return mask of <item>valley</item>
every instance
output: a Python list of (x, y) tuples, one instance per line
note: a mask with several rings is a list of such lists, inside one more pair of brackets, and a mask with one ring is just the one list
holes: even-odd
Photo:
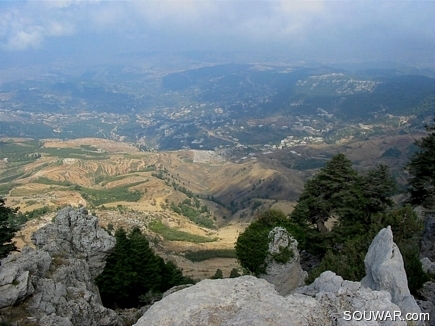
[(407, 178), (402, 168), (418, 134), (384, 136), (365, 141), (350, 141), (342, 145), (308, 144), (266, 152), (235, 159), (219, 149), (212, 151), (198, 150), (154, 151), (146, 152), (129, 143), (97, 138), (86, 138), (66, 140), (52, 139), (3, 138), (0, 142), (0, 194), (7, 199), (7, 205), (20, 208), (22, 212), (31, 211), (45, 207), (52, 211), (26, 223), (16, 238), (18, 246), (31, 245), (30, 236), (32, 232), (51, 221), (55, 211), (67, 205), (87, 207), (91, 213), (99, 217), (100, 224), (108, 230), (115, 230), (120, 227), (128, 229), (138, 225), (148, 237), (152, 246), (162, 256), (177, 263), (187, 275), (200, 279), (213, 276), (218, 267), (227, 276), (233, 268), (241, 269), (234, 257), (217, 257), (194, 262), (186, 258), (186, 254), (208, 249), (210, 256), (218, 250), (232, 250), (239, 233), (253, 220), (258, 212), (270, 208), (276, 208), (290, 214), (306, 180), (335, 153), (343, 152), (354, 162), (357, 169), (364, 170), (381, 163), (389, 165), (398, 183), (403, 184)]
[[(30, 233), (50, 221), (55, 211), (64, 206), (83, 206), (99, 217), (101, 225), (112, 232), (121, 226), (128, 229), (138, 224), (154, 248), (165, 259), (175, 261), (187, 275), (200, 279), (213, 276), (218, 267), (227, 277), (233, 268), (240, 269), (233, 252), (235, 240), (258, 213), (272, 207), (291, 213), (307, 180), (335, 154), (343, 152), (360, 172), (382, 164), (387, 164), (399, 187), (396, 199), (400, 200), (407, 177), (404, 167), (415, 148), (414, 141), (424, 135), (424, 125), (431, 122), (435, 100), (433, 71), (398, 67), (387, 69), (346, 70), (339, 67), (313, 67), (282, 64), (219, 64), (189, 63), (178, 69), (147, 67), (146, 57), (112, 64), (103, 64), (75, 71), (67, 66), (47, 68), (45, 74), (31, 65), (25, 78), (8, 76), (0, 85), (0, 196), (6, 198), (7, 205), (28, 213), (43, 209), (45, 213), (27, 222), (16, 238), (18, 245), (30, 244)], [(204, 258), (193, 259), (204, 251)]]

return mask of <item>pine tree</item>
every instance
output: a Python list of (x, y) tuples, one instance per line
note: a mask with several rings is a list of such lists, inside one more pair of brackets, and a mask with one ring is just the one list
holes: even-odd
[(414, 143), (420, 148), (411, 158), (407, 166), (407, 169), (411, 176), (409, 180), (409, 187), (408, 191), (410, 195), (409, 201), (413, 206), (420, 205), (427, 208), (435, 208), (435, 124), (426, 127), (426, 129), (429, 134)]
[[(312, 179), (308, 180), (295, 208), (291, 215), (291, 219), (306, 229), (306, 249), (313, 254), (324, 255), (328, 250), (337, 251), (348, 240), (369, 230), (373, 215), (385, 211), (394, 204), (391, 197), (396, 188), (395, 182), (391, 176), (387, 166), (380, 165), (364, 174), (360, 174), (352, 168), (352, 162), (343, 154), (337, 154)], [(336, 222), (330, 233), (325, 226), (325, 222), (331, 218), (335, 218)], [(314, 224), (317, 228), (317, 232), (310, 226)]]
[(0, 198), (0, 259), (5, 257), (11, 252), (17, 250), (14, 242), (12, 242), (12, 239), (18, 230), (15, 226), (10, 223), (10, 218), (16, 214), (17, 210), (5, 206), (5, 202), (3, 198)]
[(127, 237), (126, 232), (122, 227), (115, 232), (116, 244), (113, 252), (107, 257), (104, 271), (96, 279), (96, 284), (98, 285), (103, 302), (105, 306), (113, 308), (118, 308), (118, 306), (123, 306), (123, 302), (129, 298), (130, 294), (130, 285), (131, 279), (134, 274), (130, 262), (130, 257), (128, 253), (130, 250), (130, 241)]
[(183, 276), (181, 271), (174, 263), (170, 262), (166, 263), (162, 258), (156, 255), (150, 247), (147, 238), (143, 235), (138, 227), (134, 227), (129, 234), (123, 228), (119, 229), (115, 232), (116, 244), (113, 252), (108, 256), (103, 273), (98, 276), (96, 280), (104, 305), (113, 308), (125, 308), (136, 307), (143, 303), (145, 298), (153, 300), (161, 293), (176, 285), (184, 284), (193, 282), (194, 281)]
[(361, 182), (358, 174), (352, 167), (351, 161), (343, 154), (336, 154), (317, 175), (306, 183), (304, 190), (292, 215), (292, 219), (302, 224), (308, 222), (316, 225), (318, 230), (322, 233), (327, 233), (325, 222), (334, 215), (342, 216), (351, 214), (353, 209), (358, 203), (357, 185)]

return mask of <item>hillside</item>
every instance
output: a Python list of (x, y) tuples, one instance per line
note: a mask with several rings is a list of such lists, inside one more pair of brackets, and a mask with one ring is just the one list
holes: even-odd
[[(389, 165), (392, 173), (399, 185), (405, 183), (406, 177), (403, 168), (413, 150), (413, 142), (421, 134), (373, 137), (365, 141), (351, 140), (341, 145), (301, 145), (276, 151), (252, 153), (244, 157), (237, 156), (237, 152), (188, 150), (159, 152), (143, 152), (131, 144), (96, 138), (86, 138), (64, 141), (56, 139), (37, 140), (18, 138), (2, 139), (0, 143), (0, 195), (6, 196), (8, 206), (17, 207), (23, 212), (44, 208), (55, 210), (66, 205), (85, 206), (100, 218), (100, 222), (105, 228), (131, 227), (138, 224), (149, 235), (160, 254), (175, 261), (189, 274), (199, 278), (213, 275), (217, 268), (223, 269), (225, 275), (238, 266), (232, 253), (209, 253), (213, 258), (194, 263), (184, 256), (187, 252), (213, 249), (232, 249), (237, 236), (254, 219), (257, 212), (269, 208), (278, 208), (289, 214), (303, 188), (304, 182), (335, 153), (344, 152), (359, 170), (365, 170), (381, 163)], [(29, 234), (50, 221), (50, 214), (30, 221), (17, 236), (18, 245), (30, 244)]]

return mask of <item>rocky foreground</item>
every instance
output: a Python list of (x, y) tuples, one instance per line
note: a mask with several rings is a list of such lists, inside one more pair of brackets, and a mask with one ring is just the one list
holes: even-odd
[[(404, 320), (400, 320), (399, 315), (405, 319), (406, 313), (421, 317), (421, 310), (409, 291), (401, 254), (394, 242), (391, 228), (389, 227), (380, 231), (371, 244), (365, 260), (367, 275), (361, 282), (347, 281), (329, 271), (324, 272), (310, 285), (294, 289), (292, 294), (285, 296), (280, 295), (274, 288), (278, 287), (282, 292), (282, 283), (273, 285), (265, 280), (246, 275), (235, 279), (205, 280), (191, 287), (172, 294), (153, 305), (135, 325), (141, 326), (236, 325), (242, 326), (263, 325), (275, 326), (294, 325), (410, 325)], [(379, 321), (367, 314), (378, 312), (385, 313), (386, 318)], [(425, 325), (424, 321), (414, 319), (411, 325)], [(359, 312), (366, 313), (368, 318), (361, 318)], [(349, 318), (356, 312), (355, 318)], [(277, 234), (273, 229), (271, 233)]]
[(84, 326), (99, 325), (125, 325), (120, 317), (113, 311), (104, 307), (94, 280), (104, 270), (105, 260), (115, 245), (115, 238), (99, 227), (97, 217), (88, 214), (86, 209), (65, 208), (59, 211), (54, 222), (40, 229), (33, 234), (32, 241), (35, 245), (36, 249), (25, 247), (20, 254), (13, 254), (1, 261), (0, 272), (0, 294), (1, 322), (19, 325), (67, 326), (78, 325)]
[[(247, 325), (278, 325), (434, 325), (433, 283), (428, 281), (423, 290), (431, 300), (417, 303), (409, 291), (401, 254), (394, 242), (390, 227), (380, 231), (373, 241), (366, 256), (365, 262), (367, 275), (361, 282), (347, 281), (329, 271), (325, 272), (309, 286), (299, 286), (305, 274), (300, 268), (298, 252), (286, 266), (275, 266), (271, 271), (271, 277), (264, 279), (247, 276), (232, 279), (204, 280), (190, 287), (171, 293), (155, 304), (134, 324), (140, 326)], [(115, 311), (103, 307), (94, 279), (103, 271), (106, 258), (115, 245), (115, 239), (98, 226), (97, 218), (88, 214), (85, 209), (67, 208), (59, 211), (53, 224), (47, 225), (34, 233), (32, 240), (37, 249), (26, 248), (19, 254), (14, 254), (1, 261), (0, 272), (0, 325), (58, 325), (62, 326), (121, 325), (126, 324)], [(293, 251), (297, 251), (295, 241), (282, 230), (271, 230), (273, 242), (269, 248), (271, 253), (286, 242)], [(384, 312), (384, 318), (362, 318), (358, 313)], [(431, 313), (431, 322), (422, 322), (421, 307)], [(409, 321), (401, 320), (407, 313), (419, 316), (418, 320)], [(425, 259), (428, 268), (435, 267), (430, 259)], [(280, 274), (294, 275), (285, 278)]]

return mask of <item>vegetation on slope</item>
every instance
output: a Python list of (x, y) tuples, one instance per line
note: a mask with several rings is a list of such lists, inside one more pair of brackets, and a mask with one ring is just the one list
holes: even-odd
[(409, 180), (409, 185), (410, 203), (414, 205), (421, 205), (427, 208), (435, 208), (435, 124), (426, 127), (426, 129), (429, 134), (421, 139), (416, 141), (416, 144), (420, 149), (412, 155), (407, 168), (412, 177)]
[(148, 241), (138, 227), (132, 229), (129, 234), (122, 228), (115, 231), (116, 243), (113, 253), (108, 256), (105, 268), (102, 274), (97, 277), (96, 282), (99, 288), (103, 303), (106, 307), (117, 308), (127, 308), (136, 307), (148, 303), (154, 299), (159, 298), (159, 295), (174, 286), (182, 284), (193, 283), (192, 279), (183, 276), (182, 272), (173, 262), (166, 262), (160, 257), (156, 255), (150, 247)]
[(249, 225), (245, 231), (240, 234), (235, 245), (236, 254), (241, 266), (251, 273), (258, 276), (258, 275), (266, 272), (267, 266), (265, 260), (267, 255), (269, 242), (268, 237), (269, 233), (273, 228), (278, 226), (286, 228), (288, 232), (303, 242), (304, 236), (302, 228), (287, 218), (285, 214), (278, 210), (267, 210), (259, 215), (257, 220)]
[(16, 214), (16, 210), (10, 208), (5, 206), (5, 202), (3, 198), (0, 198), (0, 258), (4, 258), (12, 251), (16, 250), (16, 247), (12, 240), (16, 231), (18, 230), (16, 226), (10, 222), (10, 217)]
[(163, 238), (169, 241), (182, 241), (196, 243), (200, 243), (213, 242), (217, 240), (216, 238), (211, 238), (193, 234), (172, 228), (164, 224), (160, 221), (154, 221), (149, 223), (149, 228), (154, 232), (159, 234), (163, 236)]
[[(324, 271), (331, 270), (345, 279), (359, 281), (365, 276), (364, 257), (373, 238), (382, 228), (391, 225), (395, 240), (402, 254), (411, 292), (420, 288), (429, 277), (423, 272), (419, 257), (419, 241), (423, 227), (422, 222), (410, 206), (395, 207), (391, 197), (397, 187), (386, 166), (380, 165), (362, 175), (352, 168), (352, 163), (343, 153), (334, 156), (315, 176), (306, 182), (305, 187), (294, 210), (288, 219), (282, 212), (268, 211), (262, 214), (238, 237), (235, 248), (239, 261), (244, 268), (256, 275), (265, 272), (265, 262), (268, 246), (268, 233), (275, 226), (284, 226), (298, 240), (300, 248), (322, 259), (320, 265), (309, 273), (309, 281), (312, 281)], [(411, 159), (408, 168), (413, 176), (410, 181), (410, 201), (414, 204), (422, 204), (428, 207), (433, 207), (434, 189), (435, 134), (431, 133), (416, 143), (421, 148)], [(335, 220), (334, 225), (328, 229), (325, 224), (332, 218)], [(435, 130), (431, 126), (428, 131)]]

